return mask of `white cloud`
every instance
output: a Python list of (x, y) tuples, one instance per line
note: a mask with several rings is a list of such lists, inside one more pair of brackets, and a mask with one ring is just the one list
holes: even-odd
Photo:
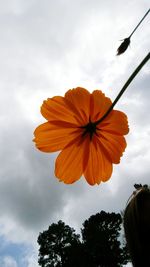
[(4, 256), (2, 259), (0, 256), (0, 266), (3, 267), (18, 267), (17, 262), (15, 261), (16, 260), (9, 256)]
[(26, 250), (22, 259), (21, 260), (21, 265), (27, 267), (37, 267), (39, 266), (38, 263), (37, 251), (38, 247), (37, 249), (37, 244), (35, 244), (34, 248), (31, 246), (29, 246)]

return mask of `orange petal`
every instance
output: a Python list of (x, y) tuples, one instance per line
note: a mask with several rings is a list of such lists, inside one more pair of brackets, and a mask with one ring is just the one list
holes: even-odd
[(99, 144), (97, 141), (97, 137), (96, 139), (95, 135), (89, 145), (89, 156), (86, 168), (85, 167), (84, 175), (87, 181), (90, 185), (98, 184), (102, 181), (104, 182), (108, 180), (110, 177), (112, 173), (112, 163), (101, 146)]
[(55, 170), (55, 174), (57, 178), (67, 184), (70, 184), (76, 181), (80, 178), (83, 173), (83, 156), (85, 144), (86, 143), (84, 139), (83, 142), (80, 143), (80, 139), (78, 138), (72, 142), (65, 148), (62, 151), (58, 156), (56, 160)]
[(70, 108), (71, 108), (75, 109), (75, 113), (79, 116), (77, 117), (80, 118), (80, 124), (83, 125), (87, 123), (88, 123), (89, 119), (90, 109), (90, 94), (86, 89), (79, 87), (78, 87), (74, 89), (70, 89), (70, 90), (66, 92), (65, 97), (65, 98), (70, 106)]
[(126, 135), (129, 131), (128, 123), (127, 118), (127, 116), (123, 112), (116, 110), (111, 110), (113, 111), (109, 114), (110, 115), (103, 120), (97, 127), (105, 131), (116, 134), (121, 135)]
[(120, 158), (122, 155), (126, 147), (126, 142), (124, 137), (119, 135), (112, 134), (108, 132), (102, 131), (101, 130), (99, 135), (98, 133), (98, 139), (100, 144), (104, 149), (113, 163), (118, 164), (120, 162)]
[(78, 124), (78, 122), (76, 118), (76, 114), (71, 110), (69, 106), (66, 102), (64, 97), (59, 96), (55, 96), (57, 97), (49, 98), (43, 102), (43, 104), (41, 108), (41, 112), (44, 117), (49, 121), (56, 121), (56, 120), (68, 122), (73, 123), (76, 125)]
[(103, 92), (99, 90), (95, 90), (91, 95), (91, 104), (90, 113), (91, 121), (96, 121), (102, 117), (111, 105), (112, 104), (111, 100), (102, 93)]
[(53, 152), (61, 150), (71, 141), (77, 137), (80, 133), (81, 130), (73, 127), (72, 125), (68, 123), (68, 124), (64, 122), (63, 125), (59, 122), (47, 122), (37, 127), (34, 133), (35, 139), (33, 140), (36, 144), (36, 147), (40, 150), (44, 152)]

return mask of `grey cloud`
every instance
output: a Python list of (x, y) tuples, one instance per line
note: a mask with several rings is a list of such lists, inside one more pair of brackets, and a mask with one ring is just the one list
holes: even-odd
[(59, 183), (57, 179), (54, 176), (54, 156), (41, 154), (43, 153), (37, 151), (32, 142), (33, 127), (29, 123), (24, 120), (21, 121), (17, 121), (9, 123), (9, 130), (11, 126), (11, 132), (6, 129), (5, 134), (1, 136), (1, 140), (5, 140), (5, 144), (7, 144), (4, 148), (2, 152), (1, 162), (3, 167), (0, 172), (1, 179), (0, 186), (0, 197), (1, 195), (0, 209), (1, 215), (6, 213), (7, 215), (11, 216), (22, 225), (26, 228), (36, 230), (47, 221), (52, 221), (55, 216), (62, 213), (66, 202), (69, 201), (69, 195), (74, 194), (79, 197), (83, 188), (79, 191), (75, 188), (68, 188), (64, 185)]
[(16, 224), (22, 225), (26, 229), (35, 232), (41, 229), (43, 225), (49, 223), (58, 218), (62, 216), (65, 206), (71, 197), (80, 197), (84, 190), (82, 185), (67, 186), (59, 182), (54, 176), (54, 158), (56, 158), (57, 154), (51, 155), (42, 153), (36, 149), (32, 141), (33, 137), (34, 125), (24, 117), (24, 115), (21, 111), (17, 102), (12, 95), (11, 100), (11, 105), (9, 108), (9, 112), (5, 114), (5, 109), (2, 114), (4, 123), (3, 124), (3, 130), (0, 135), (1, 145), (1, 152), (0, 159), (1, 163), (0, 176), (1, 177), (0, 182), (0, 212), (1, 216), (5, 215), (15, 220)]

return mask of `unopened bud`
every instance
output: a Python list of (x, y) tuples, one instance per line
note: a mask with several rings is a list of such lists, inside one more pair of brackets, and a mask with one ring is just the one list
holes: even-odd
[(125, 52), (128, 47), (130, 43), (130, 37), (126, 38), (125, 38), (117, 50), (117, 55), (119, 55)]

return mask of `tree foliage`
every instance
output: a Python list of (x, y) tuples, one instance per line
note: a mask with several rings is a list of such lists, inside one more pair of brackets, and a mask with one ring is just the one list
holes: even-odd
[(38, 238), (38, 242), (40, 246), (39, 253), (39, 264), (43, 267), (51, 267), (55, 266), (60, 267), (65, 265), (66, 258), (69, 250), (70, 249), (75, 246), (80, 242), (79, 239), (79, 235), (75, 234), (75, 230), (67, 225), (65, 225), (60, 219), (57, 224), (53, 223), (53, 224), (49, 226), (48, 230), (47, 230), (42, 233), (40, 233)]
[(74, 229), (67, 225), (63, 222), (59, 221), (50, 225), (48, 229), (39, 234), (38, 241), (40, 247), (39, 250), (39, 265), (43, 267), (119, 267), (128, 262), (129, 256), (126, 247), (122, 245), (119, 239), (122, 223), (121, 214), (109, 213), (102, 211), (101, 212), (91, 216), (90, 218), (83, 223), (83, 227), (81, 230), (82, 238), (81, 240), (80, 235), (76, 234)]
[(84, 243), (86, 249), (91, 256), (95, 265), (95, 266), (99, 266), (103, 267), (107, 266), (114, 267), (121, 266), (126, 263), (127, 263), (128, 259), (128, 255), (126, 253), (126, 249), (121, 246), (121, 242), (119, 240), (120, 233), (121, 229), (122, 219), (120, 214), (112, 213), (106, 213), (105, 211), (101, 211), (101, 213), (97, 213), (96, 215), (92, 215), (89, 219), (84, 222), (82, 232), (83, 243)]

